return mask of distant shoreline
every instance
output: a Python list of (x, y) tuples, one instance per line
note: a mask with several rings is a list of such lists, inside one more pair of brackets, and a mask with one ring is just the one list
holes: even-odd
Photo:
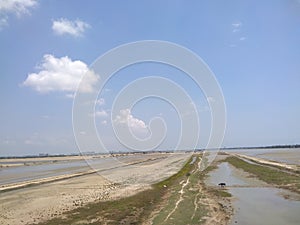
[[(27, 158), (48, 158), (67, 157), (82, 157), (84, 158), (88, 156), (105, 156), (109, 155), (113, 156), (117, 156), (121, 154), (124, 155), (137, 154), (141, 154), (162, 153), (168, 153), (173, 152), (175, 151), (173, 150), (158, 150), (156, 151), (150, 151), (130, 152), (115, 151), (104, 153), (90, 152), (86, 153), (70, 154), (49, 154), (35, 155), (15, 156), (0, 156), (0, 159), (18, 159)], [(290, 149), (296, 148), (300, 148), (300, 144), (296, 144), (292, 145), (279, 145), (261, 146), (257, 146), (249, 147), (251, 146), (241, 147), (224, 147), (218, 149), (220, 150), (226, 150), (247, 149), (265, 149), (292, 148)], [(195, 151), (195, 152), (207, 150), (218, 150), (216, 149), (197, 149), (195, 150), (176, 150), (175, 152), (188, 152)]]

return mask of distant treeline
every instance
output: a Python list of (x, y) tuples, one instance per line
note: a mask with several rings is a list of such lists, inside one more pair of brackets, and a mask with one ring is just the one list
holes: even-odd
[(231, 149), (268, 149), (283, 148), (300, 148), (300, 144), (297, 144), (293, 145), (278, 145), (266, 146), (246, 147), (229, 147), (221, 148), (222, 150)]
[[(67, 154), (61, 154), (51, 155), (46, 153), (46, 154), (33, 155), (23, 156), (4, 156), (0, 157), (0, 159), (27, 158), (38, 158), (53, 157), (57, 157), (78, 156), (99, 155), (111, 154), (112, 156), (120, 154), (131, 154), (140, 153), (144, 154), (157, 153), (161, 153), (182, 152), (188, 152), (209, 150), (207, 149), (196, 149), (194, 150), (175, 150), (177, 151), (171, 150), (165, 150), (145, 151), (140, 151), (142, 152), (136, 151), (131, 152), (129, 151), (111, 151), (107, 153), (86, 152), (75, 154), (77, 153)], [(225, 150), (244, 149), (266, 149), (287, 148), (300, 148), (300, 144), (295, 144), (293, 145), (279, 145), (265, 146), (245, 147), (225, 147), (221, 148), (221, 150)], [(219, 150), (217, 149), (208, 149), (211, 150)]]

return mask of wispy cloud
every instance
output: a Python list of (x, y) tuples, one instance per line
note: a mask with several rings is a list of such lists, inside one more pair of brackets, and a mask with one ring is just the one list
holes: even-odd
[(55, 34), (60, 35), (70, 35), (76, 37), (84, 36), (83, 35), (86, 29), (91, 27), (89, 24), (78, 19), (74, 21), (73, 21), (63, 18), (56, 20), (53, 21), (52, 28)]
[(235, 22), (231, 24), (232, 32), (234, 36), (234, 41), (229, 46), (230, 48), (234, 48), (238, 46), (238, 41), (245, 41), (247, 38), (245, 36), (241, 36), (243, 32), (242, 33), (242, 29), (243, 25), (242, 22), (238, 22), (240, 21), (236, 22)]
[(214, 97), (210, 96), (208, 97), (207, 98), (207, 102), (210, 104), (212, 104), (216, 101)]
[(242, 26), (242, 23), (240, 22), (236, 22), (238, 23), (232, 23), (232, 26), (236, 28), (238, 28)]
[(42, 115), (41, 118), (46, 120), (50, 119), (50, 116), (48, 115)]
[(232, 32), (235, 32), (233, 33), (240, 31), (241, 27), (242, 27), (242, 23), (240, 22), (235, 22), (237, 23), (233, 23), (231, 24), (233, 29)]
[(101, 98), (97, 100), (96, 103), (98, 106), (102, 106), (105, 105), (105, 99), (103, 98)]
[(100, 111), (96, 111), (95, 114), (96, 117), (107, 117), (108, 115), (107, 111), (103, 110), (98, 110)]
[(38, 2), (37, 0), (0, 0), (0, 31), (3, 27), (8, 26), (8, 19), (9, 15), (14, 15), (20, 18), (22, 15), (26, 14), (30, 14), (30, 9), (35, 8), (33, 7), (37, 6)]
[[(42, 63), (39, 67), (40, 71), (36, 73), (30, 73), (27, 78), (23, 83), (24, 86), (30, 87), (39, 92), (44, 93), (58, 91), (69, 92), (67, 97), (74, 97), (69, 93), (73, 94), (77, 89), (80, 84), (80, 89), (77, 90), (84, 93), (94, 91), (93, 85), (99, 80), (99, 76), (92, 71), (90, 71), (88, 67), (84, 62), (77, 60), (73, 61), (67, 56), (59, 58), (54, 57), (53, 55), (48, 54), (44, 55)], [(85, 76), (84, 83), (79, 84), (81, 81), (83, 76)]]

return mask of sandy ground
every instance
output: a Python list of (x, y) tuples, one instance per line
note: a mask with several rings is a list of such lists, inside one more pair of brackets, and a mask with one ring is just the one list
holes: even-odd
[(266, 153), (258, 154), (257, 157), (267, 159), (271, 159), (275, 161), (288, 163), (289, 164), (293, 164), (300, 165), (300, 149), (296, 149), (290, 150), (292, 149), (287, 149), (285, 150), (279, 150), (268, 153)]
[[(14, 158), (0, 159), (0, 167), (7, 167), (26, 166), (39, 165), (44, 164), (48, 164), (60, 162), (74, 161), (78, 161), (82, 160), (89, 159), (93, 158), (94, 156), (61, 156), (57, 157), (43, 157), (23, 158)], [(102, 155), (104, 156), (97, 156), (100, 157), (106, 157), (106, 155)]]
[(39, 157), (25, 158), (27, 157), (21, 158), (6, 158), (0, 159), (0, 168), (3, 167), (9, 167), (24, 166), (28, 166), (46, 164), (50, 164), (62, 162), (77, 161), (81, 161), (93, 159), (98, 158), (117, 157), (126, 155), (130, 156), (134, 155), (130, 153), (123, 154), (119, 153), (121, 154), (101, 154), (97, 155), (71, 156), (65, 156)]
[(284, 169), (287, 169), (292, 171), (296, 171), (296, 172), (300, 171), (300, 167), (299, 164), (288, 164), (283, 162), (273, 161), (256, 157), (249, 156), (241, 154), (237, 154), (229, 153), (227, 151), (227, 154), (233, 155), (243, 159), (245, 159), (260, 163), (267, 165), (280, 167)]
[(188, 156), (185, 154), (168, 154), (161, 158), (162, 154), (156, 154), (149, 160), (131, 166), (123, 165), (117, 168), (103, 172), (99, 174), (97, 173), (76, 177), (66, 179), (49, 183), (36, 185), (15, 190), (12, 190), (0, 193), (0, 225), (13, 224), (32, 224), (59, 216), (64, 212), (84, 205), (91, 202), (117, 198), (131, 195), (140, 190), (150, 188), (150, 184), (154, 183), (166, 178), (175, 173), (181, 168)]

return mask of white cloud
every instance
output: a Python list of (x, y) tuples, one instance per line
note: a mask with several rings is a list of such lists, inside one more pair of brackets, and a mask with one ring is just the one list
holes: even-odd
[(127, 125), (128, 127), (136, 130), (140, 130), (147, 131), (147, 127), (144, 121), (134, 117), (133, 116), (131, 113), (130, 109), (122, 109), (124, 110), (120, 110), (120, 114), (116, 116), (115, 120), (113, 121), (117, 124), (123, 125)]
[(232, 32), (234, 33), (240, 31), (241, 27), (242, 27), (242, 23), (240, 22), (236, 22), (238, 23), (233, 23), (231, 24), (233, 28)]
[(75, 93), (68, 93), (70, 94), (66, 94), (66, 98), (74, 99), (75, 97)]
[(242, 37), (238, 40), (242, 41), (246, 40), (246, 37)]
[(0, 29), (1, 31), (4, 27), (8, 26), (8, 22), (7, 19), (8, 21), (7, 17), (4, 17), (0, 18)]
[(71, 21), (67, 19), (63, 18), (56, 20), (54, 20), (52, 26), (52, 30), (58, 35), (63, 35), (65, 34), (77, 37), (82, 36), (86, 29), (91, 27), (90, 26), (88, 23), (87, 23), (80, 20)]
[(108, 113), (104, 110), (99, 110), (101, 111), (96, 111), (95, 114), (95, 116), (100, 117), (104, 117), (108, 116)]
[[(78, 91), (83, 92), (90, 92), (94, 91), (93, 85), (98, 81), (99, 77), (94, 72), (89, 70), (87, 65), (83, 62), (78, 60), (77, 61), (73, 61), (67, 56), (60, 58), (56, 58), (52, 55), (48, 54), (44, 55), (42, 65), (38, 68), (41, 70), (37, 73), (33, 73), (29, 74), (27, 78), (23, 83), (24, 86), (32, 87), (34, 89), (39, 92), (44, 93), (55, 91), (75, 92), (84, 75), (85, 76), (84, 83), (81, 83), (80, 88)], [(67, 97), (72, 97), (71, 95)]]
[(102, 110), (98, 110), (92, 113), (87, 114), (92, 117), (106, 117), (110, 114), (105, 110), (101, 109)]
[(101, 124), (106, 125), (107, 124), (107, 120), (103, 120), (101, 123)]
[(235, 28), (239, 28), (243, 25), (242, 24), (241, 22), (236, 22), (238, 23), (232, 23), (232, 26)]
[(101, 106), (105, 104), (105, 99), (103, 98), (101, 98), (97, 100), (96, 103), (97, 105)]
[(8, 16), (9, 14), (13, 14), (17, 16), (18, 17), (20, 17), (24, 14), (30, 14), (30, 9), (36, 6), (37, 4), (37, 0), (0, 0), (0, 17), (1, 15), (0, 22), (0, 29), (8, 25)]
[(210, 96), (206, 98), (208, 99), (207, 100), (209, 104), (211, 104), (215, 102), (215, 98)]

